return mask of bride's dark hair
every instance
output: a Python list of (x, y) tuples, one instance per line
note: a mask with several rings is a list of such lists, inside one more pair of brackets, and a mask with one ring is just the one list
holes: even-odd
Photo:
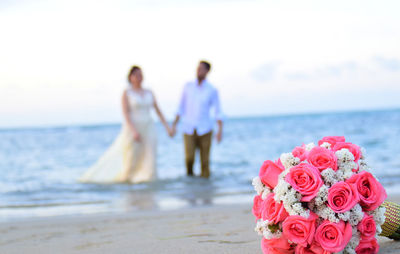
[(134, 65), (135, 66), (132, 66), (129, 72), (127, 77), (128, 79), (128, 81), (130, 81), (130, 77), (136, 70), (140, 70), (142, 69), (138, 66)]

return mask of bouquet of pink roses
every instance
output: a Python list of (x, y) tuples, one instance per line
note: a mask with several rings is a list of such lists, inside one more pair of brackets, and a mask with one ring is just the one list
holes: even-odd
[(324, 138), (319, 141), (317, 146), (312, 143), (294, 148), (291, 153), (283, 153), (276, 162), (268, 160), (264, 162), (257, 177), (253, 179), (253, 184), (257, 194), (254, 199), (253, 213), (257, 220), (256, 231), (263, 236), (261, 246), (264, 253), (372, 253), (376, 253), (380, 250), (376, 237), (382, 230), (381, 226), (385, 221), (385, 208), (381, 206), (387, 196), (386, 191), (370, 171), (364, 156), (365, 152), (359, 146), (345, 141), (344, 137), (333, 136)]

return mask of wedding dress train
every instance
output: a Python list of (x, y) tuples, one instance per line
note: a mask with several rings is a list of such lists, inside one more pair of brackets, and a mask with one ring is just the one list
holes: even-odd
[(151, 116), (151, 109), (155, 103), (151, 92), (145, 91), (142, 95), (129, 88), (127, 92), (130, 110), (130, 116), (133, 123), (140, 136), (140, 141), (135, 141), (129, 128), (124, 124), (121, 131), (115, 140), (105, 153), (100, 158), (87, 172), (80, 177), (79, 181), (85, 183), (123, 183), (121, 182), (134, 183), (145, 182), (153, 180), (156, 176), (156, 133), (154, 123)]

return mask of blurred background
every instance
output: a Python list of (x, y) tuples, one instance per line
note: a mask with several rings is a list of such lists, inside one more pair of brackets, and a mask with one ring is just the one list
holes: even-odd
[[(258, 174), (259, 167), (265, 159), (273, 159), (303, 143), (316, 142), (325, 135), (345, 135), (347, 140), (365, 147), (373, 170), (390, 192), (394, 192), (400, 179), (399, 147), (400, 135), (400, 40), (400, 3), (396, 1), (247, 1), (241, 0), (185, 1), (137, 0), (81, 1), (1, 0), (0, 9), (0, 221), (19, 217), (150, 209), (173, 209), (189, 206), (246, 202), (251, 202), (252, 191), (251, 178)], [(131, 65), (136, 64), (143, 68), (145, 86), (153, 91), (168, 120), (174, 117), (184, 83), (195, 78), (195, 69), (200, 59), (206, 59), (213, 64), (209, 79), (219, 90), (223, 109), (227, 117), (223, 143), (212, 148), (212, 180), (188, 179), (184, 178), (183, 149), (181, 134), (171, 141), (159, 125), (158, 169), (160, 180), (151, 184), (128, 185), (93, 185), (76, 183), (76, 179), (101, 156), (119, 132), (122, 119), (120, 100), (123, 89), (128, 85), (126, 77)]]

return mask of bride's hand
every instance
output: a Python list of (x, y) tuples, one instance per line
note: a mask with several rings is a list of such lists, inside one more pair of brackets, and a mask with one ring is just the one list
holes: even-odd
[(140, 135), (137, 131), (133, 129), (132, 132), (133, 137), (134, 141), (139, 142), (141, 141), (141, 139)]

